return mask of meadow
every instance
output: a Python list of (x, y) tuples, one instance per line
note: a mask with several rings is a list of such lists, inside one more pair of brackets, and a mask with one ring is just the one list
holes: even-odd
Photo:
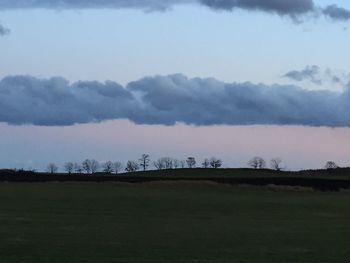
[(311, 188), (260, 186), (233, 186), (206, 181), (188, 181), (168, 182), (137, 183), (135, 184), (115, 182), (94, 183), (90, 182), (0, 183), (0, 263), (25, 262), (67, 263), (72, 262), (123, 262), (127, 263), (188, 262), (210, 262), (221, 263), (246, 262), (348, 262), (350, 257), (350, 191), (330, 192), (315, 191)]

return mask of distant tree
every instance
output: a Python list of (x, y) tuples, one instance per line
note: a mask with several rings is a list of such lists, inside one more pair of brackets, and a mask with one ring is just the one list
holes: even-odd
[(153, 164), (156, 169), (159, 170), (165, 169), (165, 164), (163, 158), (160, 158), (153, 163)]
[(65, 171), (69, 174), (71, 174), (74, 170), (74, 164), (71, 162), (66, 162), (64, 166)]
[(92, 170), (91, 165), (92, 167), (91, 160), (87, 159), (83, 161), (82, 164), (82, 170), (86, 172), (88, 174), (92, 173), (91, 172), (91, 168)]
[(102, 164), (102, 168), (104, 173), (110, 174), (114, 172), (114, 164), (110, 161), (108, 161)]
[(143, 154), (139, 160), (140, 162), (140, 166), (142, 167), (143, 171), (146, 171), (149, 165), (150, 161), (150, 155), (148, 154)]
[(139, 168), (139, 166), (137, 162), (133, 161), (128, 161), (125, 169), (128, 172), (136, 172)]
[(196, 164), (196, 161), (194, 157), (188, 157), (186, 161), (188, 168), (194, 168)]
[(181, 165), (180, 161), (177, 159), (173, 159), (173, 165), (175, 169), (178, 169)]
[(325, 164), (325, 169), (330, 170), (336, 169), (340, 167), (333, 161), (327, 161), (326, 166)]
[(209, 168), (210, 164), (210, 160), (206, 158), (205, 158), (202, 164), (202, 168)]
[(173, 169), (173, 159), (169, 157), (164, 157), (162, 158), (165, 166), (165, 169)]
[(182, 160), (180, 162), (180, 166), (182, 169), (186, 167), (186, 161)]
[(115, 174), (118, 174), (122, 169), (123, 168), (122, 163), (117, 161), (118, 162), (115, 162), (113, 163), (114, 169)]
[(93, 174), (99, 171), (100, 166), (99, 162), (93, 159), (89, 161), (91, 161), (91, 173)]
[(256, 156), (257, 157), (254, 157), (248, 161), (248, 165), (253, 168), (256, 169), (261, 169), (266, 167), (266, 163), (264, 159), (260, 157)]
[(275, 170), (279, 171), (283, 170), (282, 169), (281, 165), (282, 161), (280, 158), (274, 158), (272, 159), (271, 159), (270, 163), (270, 167)]
[(213, 156), (210, 160), (210, 165), (211, 167), (216, 169), (221, 167), (222, 166), (222, 162), (221, 160), (214, 157)]
[(58, 167), (55, 165), (57, 164), (51, 163), (49, 164), (48, 164), (47, 168), (47, 172), (51, 173), (52, 174), (56, 173), (58, 171)]
[(81, 174), (83, 171), (82, 166), (80, 164), (76, 163), (74, 163), (74, 168), (73, 168), (75, 173)]

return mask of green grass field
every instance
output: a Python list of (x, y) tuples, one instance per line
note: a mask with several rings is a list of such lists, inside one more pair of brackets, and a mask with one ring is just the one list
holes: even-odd
[(251, 187), (234, 187), (204, 183), (154, 183), (148, 184), (82, 183), (0, 183), (0, 263), (45, 262), (49, 263), (88, 262), (131, 262), (135, 263), (180, 262), (216, 263), (251, 262), (350, 262), (350, 192), (274, 191), (265, 188)]

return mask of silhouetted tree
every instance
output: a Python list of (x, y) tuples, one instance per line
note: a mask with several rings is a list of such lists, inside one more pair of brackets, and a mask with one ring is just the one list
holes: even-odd
[(103, 163), (102, 168), (104, 173), (108, 173), (109, 174), (114, 172), (114, 164), (110, 161), (106, 161), (108, 162)]
[(165, 164), (163, 158), (160, 158), (153, 163), (153, 164), (156, 169), (159, 170), (165, 169)]
[(47, 169), (48, 172), (52, 174), (57, 172), (58, 171), (58, 167), (53, 163), (49, 163), (51, 164), (48, 164)]
[(92, 160), (86, 159), (82, 164), (82, 168), (86, 173), (90, 174), (90, 173), (92, 174), (97, 172), (99, 168), (99, 162), (93, 159)]
[(325, 166), (325, 169), (329, 170), (336, 169), (339, 167), (334, 161), (328, 161)]
[(89, 174), (91, 173), (91, 167), (92, 163), (91, 165), (91, 160), (87, 159), (82, 162), (82, 167), (83, 171), (84, 171)]
[(163, 158), (162, 158), (165, 165), (165, 169), (173, 169), (173, 159), (169, 157), (165, 157)]
[(210, 160), (210, 165), (211, 167), (216, 169), (221, 167), (222, 166), (222, 162), (221, 160), (214, 157), (213, 156)]
[(149, 166), (150, 160), (150, 155), (148, 154), (143, 154), (139, 160), (140, 161), (140, 165), (143, 169), (143, 171), (146, 171), (148, 166)]
[(91, 161), (91, 172), (92, 174), (98, 172), (100, 167), (100, 166), (99, 162), (93, 159)]
[(180, 162), (180, 166), (182, 169), (186, 167), (186, 161), (182, 160)]
[(139, 166), (137, 162), (133, 161), (128, 161), (125, 169), (128, 172), (136, 172), (139, 168)]
[(69, 174), (71, 174), (74, 170), (74, 164), (71, 162), (66, 162), (64, 166), (65, 171)]
[(275, 170), (280, 171), (282, 170), (281, 166), (282, 160), (279, 158), (275, 158), (271, 159), (270, 163), (270, 167)]
[(248, 161), (248, 165), (255, 169), (261, 169), (266, 167), (266, 163), (264, 159), (260, 157), (256, 156), (257, 157), (254, 157), (250, 160)]
[(210, 164), (210, 160), (206, 158), (205, 158), (202, 164), (202, 167), (205, 168), (209, 168)]
[(177, 159), (173, 159), (173, 165), (175, 169), (178, 169), (181, 165), (179, 160)]
[(194, 168), (196, 164), (196, 161), (194, 157), (188, 157), (186, 161), (188, 168)]
[(115, 174), (118, 174), (122, 169), (123, 168), (122, 163), (117, 161), (118, 162), (115, 162), (113, 163), (114, 169)]
[(83, 172), (82, 166), (80, 164), (76, 163), (74, 163), (74, 171), (75, 173), (79, 173), (79, 174)]

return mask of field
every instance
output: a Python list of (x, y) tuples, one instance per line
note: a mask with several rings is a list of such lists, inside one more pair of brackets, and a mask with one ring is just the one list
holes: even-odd
[(45, 262), (49, 263), (90, 262), (131, 262), (135, 263), (180, 262), (216, 263), (249, 262), (348, 262), (350, 257), (350, 191), (322, 192), (306, 188), (242, 186), (219, 185), (212, 182), (182, 182), (157, 182), (137, 184), (105, 182), (101, 183), (86, 182), (8, 183), (0, 183), (0, 262)]

